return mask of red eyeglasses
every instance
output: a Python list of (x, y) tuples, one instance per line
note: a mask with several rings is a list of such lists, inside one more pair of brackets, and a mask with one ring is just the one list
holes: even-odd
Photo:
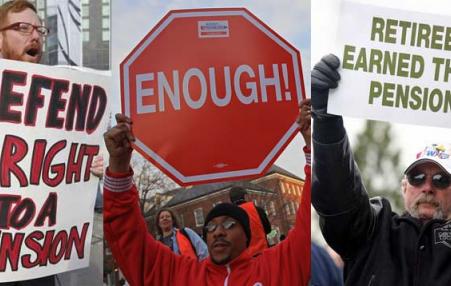
[(33, 30), (36, 29), (40, 36), (46, 36), (49, 34), (49, 30), (47, 27), (43, 26), (38, 26), (23, 22), (17, 22), (0, 29), (0, 31), (10, 30), (14, 30), (24, 34), (28, 35), (32, 34)]

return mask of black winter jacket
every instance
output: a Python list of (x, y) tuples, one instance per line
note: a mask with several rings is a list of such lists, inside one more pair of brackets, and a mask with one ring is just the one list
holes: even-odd
[(341, 255), (345, 262), (345, 285), (382, 286), (451, 286), (451, 221), (433, 220), (423, 224), (418, 220), (406, 214), (400, 216), (392, 212), (390, 204), (385, 198), (379, 198), (369, 199), (361, 180), (359, 172), (355, 164), (346, 134), (338, 143), (327, 144), (316, 141), (314, 136), (314, 155), (312, 185), (312, 202), (320, 216), (321, 228), (324, 236), (333, 249)]

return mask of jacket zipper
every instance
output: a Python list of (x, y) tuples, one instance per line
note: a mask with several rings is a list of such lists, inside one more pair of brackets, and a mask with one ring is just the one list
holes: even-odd
[(375, 275), (373, 274), (370, 279), (368, 286), (371, 286), (375, 280)]
[(228, 286), (228, 282), (231, 271), (230, 265), (228, 264), (226, 265), (227, 273), (227, 277), (226, 277), (224, 282), (224, 286)]

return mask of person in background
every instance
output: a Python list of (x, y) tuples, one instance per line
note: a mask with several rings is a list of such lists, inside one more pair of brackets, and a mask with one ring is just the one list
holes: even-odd
[(311, 282), (311, 286), (343, 286), (343, 275), (342, 270), (337, 266), (327, 250), (312, 241), (311, 250), (311, 263), (312, 273)]
[(208, 251), (207, 246), (199, 235), (191, 229), (186, 227), (182, 228), (179, 227), (176, 216), (172, 210), (168, 209), (160, 209), (157, 214), (155, 223), (159, 237), (158, 240), (170, 248), (176, 254), (189, 256), (201, 260), (208, 256)]
[(230, 193), (230, 199), (232, 203), (239, 206), (245, 210), (249, 217), (250, 221), (250, 225), (252, 236), (250, 244), (248, 250), (252, 256), (260, 255), (263, 251), (269, 247), (266, 236), (268, 234), (271, 232), (271, 225), (264, 210), (262, 208), (255, 205), (253, 201), (249, 202), (246, 199), (247, 192), (244, 188), (237, 186), (231, 188)]
[(91, 174), (92, 174), (99, 179), (97, 191), (95, 204), (94, 209), (96, 213), (102, 214), (103, 210), (103, 196), (102, 192), (103, 188), (104, 163), (103, 155), (101, 154), (96, 156), (95, 156), (90, 169)]

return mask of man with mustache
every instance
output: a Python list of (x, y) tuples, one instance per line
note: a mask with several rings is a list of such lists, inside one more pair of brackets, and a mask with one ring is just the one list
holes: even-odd
[(320, 217), (320, 223), (323, 234), (330, 246), (341, 255), (345, 263), (344, 274), (346, 285), (397, 285), (451, 285), (451, 187), (450, 183), (451, 163), (451, 144), (433, 144), (424, 148), (406, 169), (401, 184), (401, 188), (406, 211), (403, 215), (393, 214), (389, 200), (380, 197), (369, 199), (353, 157), (341, 116), (326, 114), (329, 88), (337, 88), (340, 76), (337, 70), (340, 65), (339, 59), (332, 54), (322, 58), (312, 71), (312, 104), (314, 124), (313, 135), (314, 154), (312, 188), (312, 202)]
[[(104, 187), (104, 227), (105, 237), (121, 270), (131, 285), (155, 285), (166, 286), (189, 285), (204, 286), (225, 285), (256, 286), (307, 285), (310, 269), (310, 167), (308, 162), (305, 168), (306, 178), (302, 200), (297, 214), (296, 225), (285, 240), (276, 246), (266, 250), (260, 256), (254, 257), (247, 251), (252, 235), (249, 225), (249, 217), (244, 209), (229, 203), (223, 203), (216, 206), (209, 212), (206, 218), (203, 231), (207, 244), (210, 257), (199, 262), (192, 257), (175, 255), (168, 247), (156, 242), (148, 232), (138, 205), (138, 193), (132, 181), (132, 172), (130, 165), (133, 137), (130, 119), (120, 114), (116, 115), (117, 125), (104, 134), (106, 146), (110, 155), (109, 167), (106, 172)], [(304, 149), (308, 161), (310, 150), (310, 113), (304, 112), (299, 124), (307, 145)]]
[[(37, 14), (37, 11), (33, 4), (24, 0), (17, 0), (6, 2), (0, 6), (0, 58), (33, 63), (39, 63), (41, 59), (44, 37), (48, 34), (49, 30), (43, 25)], [(24, 281), (0, 283), (0, 285), (9, 286), (51, 286), (55, 284), (55, 280), (54, 276), (49, 276), (41, 278)]]

